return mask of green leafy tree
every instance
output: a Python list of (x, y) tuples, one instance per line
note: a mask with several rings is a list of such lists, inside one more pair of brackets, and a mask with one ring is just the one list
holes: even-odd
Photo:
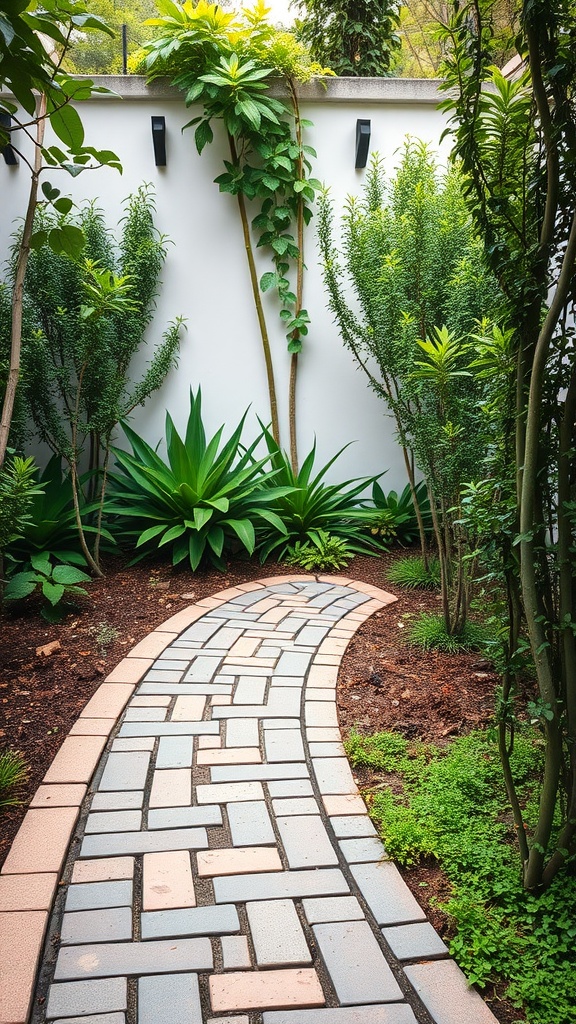
[[(439, 26), (448, 20), (450, 4), (444, 0), (409, 0), (401, 6), (398, 33), (402, 46), (395, 51), (392, 71), (398, 77), (431, 78), (440, 77), (440, 69), (446, 52)], [(515, 22), (515, 0), (497, 0), (491, 6), (492, 32), (492, 60), (501, 68), (514, 54), (513, 41), (517, 26)]]
[[(463, 163), (467, 184), (467, 203), (483, 241), (486, 258), (498, 279), (503, 299), (507, 345), (484, 344), (480, 356), (486, 376), (487, 400), (508, 410), (499, 427), (503, 434), (497, 467), (487, 463), (487, 479), (493, 479), (495, 508), (494, 528), (502, 537), (497, 565), (506, 582), (510, 663), (505, 674), (500, 729), (500, 750), (509, 800), (514, 812), (526, 888), (548, 885), (576, 851), (576, 513), (574, 454), (576, 439), (576, 352), (574, 344), (574, 281), (576, 261), (576, 117), (573, 88), (576, 77), (576, 4), (571, 0), (517, 0), (513, 8), (520, 28), (514, 44), (524, 72), (506, 80), (492, 64), (492, 2), (480, 0), (455, 5), (444, 32), (446, 88), (454, 90), (443, 106), (449, 117), (455, 152)], [(524, 621), (540, 694), (529, 711), (538, 722), (546, 745), (537, 821), (527, 822), (509, 769), (514, 725), (514, 658), (519, 651), (519, 622)], [(511, 534), (510, 552), (505, 558), (507, 535)]]
[(314, 59), (331, 67), (337, 75), (366, 77), (390, 75), (395, 52), (400, 46), (400, 39), (397, 33), (400, 6), (397, 0), (333, 0), (329, 3), (324, 0), (293, 0), (293, 5), (303, 17), (297, 24), (297, 34), (308, 47)]
[[(289, 393), (290, 448), (293, 465), (297, 466), (296, 421), (296, 384), (299, 352), (308, 333), (309, 316), (303, 305), (304, 267), (304, 228), (311, 218), (310, 204), (320, 183), (309, 176), (310, 160), (315, 151), (303, 143), (303, 129), (309, 124), (300, 118), (295, 83), (327, 72), (311, 60), (305, 47), (290, 33), (275, 29), (267, 20), (268, 10), (262, 0), (258, 0), (253, 8), (245, 8), (240, 15), (220, 9), (218, 5), (201, 0), (194, 6), (163, 0), (157, 0), (161, 17), (150, 20), (159, 35), (145, 47), (150, 79), (167, 75), (184, 94), (186, 104), (203, 103), (203, 112), (184, 127), (195, 126), (195, 141), (199, 154), (214, 138), (214, 121), (223, 123), (231, 152), (223, 173), (215, 179), (221, 191), (235, 195), (238, 203), (267, 376), (272, 432), (279, 442), (280, 428), (273, 358), (260, 291), (276, 290), (291, 359)], [(248, 208), (251, 201), (259, 202), (259, 211), (252, 221), (258, 246), (270, 250), (274, 268), (258, 281)], [(290, 100), (289, 105), (269, 95), (271, 82), (281, 77), (287, 84)], [(295, 268), (295, 287), (288, 277)]]
[[(63, 70), (63, 60), (71, 45), (75, 30), (110, 32), (104, 22), (89, 13), (86, 6), (76, 0), (44, 0), (41, 7), (26, 0), (0, 0), (0, 92), (14, 96), (16, 102), (0, 97), (0, 111), (11, 118), (9, 127), (0, 126), (0, 146), (10, 143), (30, 172), (30, 189), (21, 240), (16, 260), (11, 310), (11, 346), (0, 425), (0, 469), (5, 459), (20, 369), (22, 330), (23, 291), (29, 255), (34, 243), (33, 230), (41, 176), (47, 164), (51, 169), (63, 169), (74, 175), (87, 167), (105, 164), (122, 170), (115, 153), (85, 145), (83, 123), (72, 103), (89, 97), (99, 91), (89, 79), (78, 81)], [(76, 227), (55, 226), (47, 241), (55, 251), (78, 255), (85, 241)], [(72, 201), (60, 195), (60, 190), (44, 181), (44, 202), (51, 204), (58, 213), (64, 215), (71, 209)], [(45, 125), (48, 120), (60, 144), (44, 148)], [(27, 150), (32, 144), (32, 156)], [(44, 45), (47, 37), (51, 46)]]
[(156, 12), (155, 0), (135, 0), (128, 4), (117, 3), (116, 0), (90, 0), (90, 12), (102, 19), (114, 33), (104, 38), (80, 31), (76, 33), (73, 47), (66, 60), (66, 69), (72, 73), (83, 74), (119, 74), (123, 71), (122, 26), (126, 25), (127, 47), (130, 68), (133, 62), (132, 57), (149, 37), (149, 30), (145, 25), (146, 19), (153, 17)]

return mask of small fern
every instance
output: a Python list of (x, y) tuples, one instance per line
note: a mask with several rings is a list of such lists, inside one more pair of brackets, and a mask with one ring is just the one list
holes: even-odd
[(290, 549), (285, 560), (288, 564), (302, 568), (308, 571), (320, 571), (339, 570), (345, 567), (353, 557), (353, 553), (346, 542), (340, 538), (332, 536), (325, 531), (317, 530), (311, 540), (304, 543), (298, 542)]
[(438, 559), (434, 557), (429, 558), (427, 568), (421, 555), (399, 559), (393, 564), (386, 573), (386, 579), (396, 585), (411, 589), (436, 589), (440, 587), (440, 564)]

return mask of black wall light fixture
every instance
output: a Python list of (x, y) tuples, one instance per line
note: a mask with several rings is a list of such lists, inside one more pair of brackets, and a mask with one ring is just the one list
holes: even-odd
[(164, 116), (152, 116), (151, 120), (155, 162), (155, 166), (166, 166), (166, 125)]
[[(5, 163), (10, 166), (18, 166), (18, 158), (13, 148), (10, 143), (8, 143), (0, 149), (0, 151), (4, 158)], [(11, 119), (10, 115), (4, 112), (0, 112), (0, 127), (10, 130), (11, 126)]]
[(356, 126), (356, 145), (355, 168), (362, 168), (366, 167), (371, 134), (371, 121), (366, 119), (357, 119)]

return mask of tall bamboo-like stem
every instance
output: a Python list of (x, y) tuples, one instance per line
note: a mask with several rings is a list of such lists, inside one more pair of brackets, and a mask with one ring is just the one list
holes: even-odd
[[(248, 264), (254, 302), (258, 320), (265, 363), (269, 398), (272, 434), (276, 443), (280, 445), (280, 436), (277, 397), (271, 349), (259, 285), (244, 195), (240, 190), (237, 197)], [(239, 164), (238, 155), (234, 138), (228, 134), (231, 155), (234, 166)]]
[(75, 518), (81, 549), (92, 572), (98, 577), (104, 576), (99, 565), (89, 550), (85, 535), (81, 516), (79, 499), (80, 485), (78, 474), (78, 458), (77, 453), (78, 433), (77, 428), (80, 409), (80, 401), (84, 374), (86, 369), (86, 361), (82, 367), (78, 379), (77, 391), (71, 430), (71, 455), (70, 459), (71, 481)]
[(44, 138), (47, 103), (46, 94), (41, 94), (39, 101), (37, 120), (37, 130), (29, 196), (23, 231), (18, 253), (12, 301), (11, 342), (10, 362), (0, 424), (0, 469), (4, 464), (13, 414), (17, 386), (20, 372), (22, 336), (23, 301), (25, 279), (30, 251), (30, 245), (37, 203), (39, 179), (42, 168), (42, 147)]
[[(298, 353), (292, 353), (290, 367), (289, 396), (289, 420), (290, 452), (292, 471), (297, 476), (298, 470), (296, 395), (297, 376), (298, 366)], [(304, 263), (304, 201), (301, 192), (298, 197), (297, 210), (297, 246), (298, 250), (297, 265), (296, 298), (296, 312), (298, 316), (302, 308), (303, 297)], [(304, 173), (304, 163), (302, 129), (298, 100), (293, 81), (289, 77), (288, 81), (294, 116), (296, 140), (299, 152), (298, 159), (298, 179), (302, 180)], [(294, 333), (299, 337), (299, 332)]]

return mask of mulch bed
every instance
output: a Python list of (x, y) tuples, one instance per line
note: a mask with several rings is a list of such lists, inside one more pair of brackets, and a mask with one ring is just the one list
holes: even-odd
[[(81, 608), (58, 624), (45, 623), (33, 602), (24, 609), (6, 611), (0, 621), (1, 653), (0, 686), (0, 747), (21, 751), (29, 766), (28, 781), (21, 791), (22, 803), (0, 813), (0, 865), (4, 860), (31, 798), (80, 711), (111, 669), (135, 644), (180, 608), (237, 583), (299, 571), (282, 565), (236, 560), (224, 575), (211, 569), (194, 573), (151, 562), (130, 567), (116, 559), (107, 566), (106, 578), (93, 581)], [(363, 625), (348, 648), (340, 671), (338, 699), (340, 722), (344, 736), (353, 726), (363, 733), (392, 729), (407, 737), (441, 744), (491, 722), (497, 678), (488, 663), (475, 654), (446, 655), (420, 652), (405, 645), (405, 637), (410, 618), (422, 611), (439, 611), (439, 598), (435, 593), (399, 591), (386, 583), (386, 571), (392, 559), (406, 553), (396, 551), (379, 558), (356, 557), (343, 574), (400, 594), (397, 603), (375, 614)], [(435, 864), (424, 864), (403, 873), (406, 881), (442, 936), (450, 938), (450, 922), (437, 906), (449, 896), (449, 884)], [(488, 993), (492, 1010), (502, 1024), (509, 1024), (526, 1019), (495, 993)], [(356, 773), (361, 788), (368, 788), (375, 781), (369, 772)], [(57, 641), (57, 648), (45, 656), (39, 650)]]

